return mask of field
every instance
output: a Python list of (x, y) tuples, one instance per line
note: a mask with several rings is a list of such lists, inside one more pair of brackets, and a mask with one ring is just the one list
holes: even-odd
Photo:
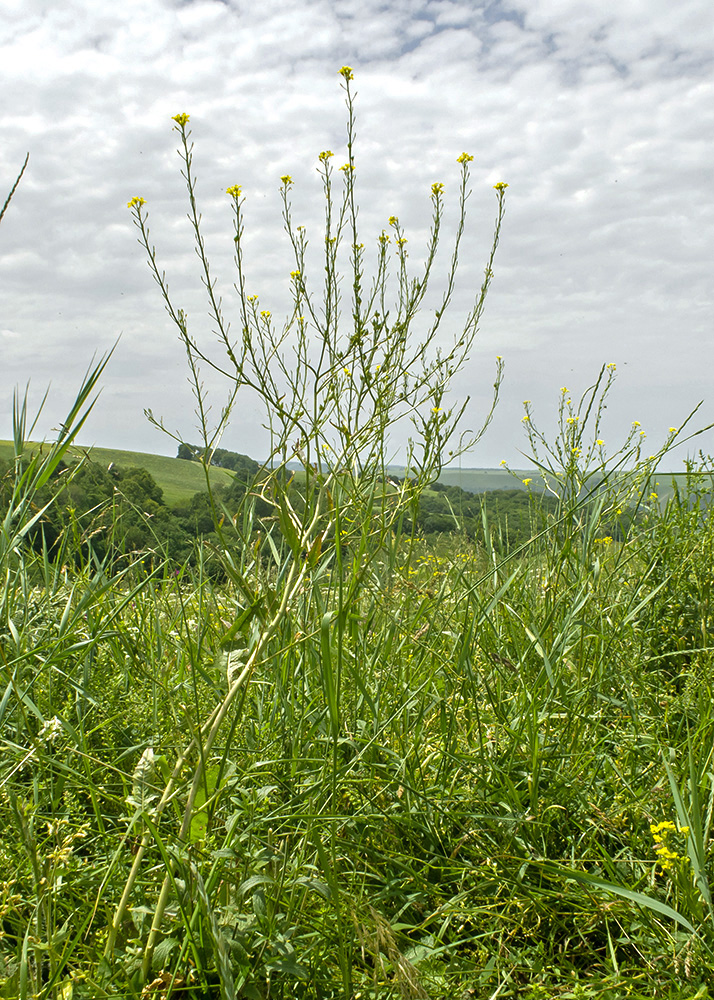
[(372, 495), (370, 511), (340, 538), (305, 551), (299, 522), (267, 535), (248, 507), (234, 530), (245, 533), (245, 547), (206, 554), (195, 570), (98, 564), (66, 547), (62, 565), (17, 543), (33, 509), (22, 501), (52, 450), (28, 465), (9, 502), (2, 551), (2, 843), (0, 994), (8, 998), (241, 997), (528, 997), (705, 997), (713, 981), (714, 941), (711, 900), (714, 714), (711, 584), (714, 526), (700, 476), (663, 509), (652, 503), (623, 542), (600, 536), (596, 527), (621, 494), (585, 504), (570, 498), (546, 521), (533, 505), (533, 543), (510, 558), (448, 538), (434, 545), (384, 527), (384, 506)]

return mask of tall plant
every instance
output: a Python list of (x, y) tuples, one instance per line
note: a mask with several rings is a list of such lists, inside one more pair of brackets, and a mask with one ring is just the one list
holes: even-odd
[[(506, 183), (495, 184), (497, 203), (495, 226), (485, 269), (465, 320), (454, 333), (447, 332), (444, 316), (453, 299), (468, 198), (471, 154), (459, 155), (458, 218), (445, 284), (424, 332), (417, 332), (417, 318), (429, 287), (443, 226), (444, 184), (431, 184), (432, 218), (423, 268), (415, 275), (410, 268), (404, 227), (395, 215), (377, 237), (373, 273), (358, 227), (353, 71), (346, 66), (339, 70), (347, 108), (347, 157), (336, 173), (330, 149), (318, 155), (324, 202), (324, 231), (321, 249), (324, 278), (314, 282), (308, 268), (308, 237), (304, 227), (294, 225), (291, 197), (294, 181), (288, 173), (280, 178), (283, 223), (292, 249), (292, 306), (282, 323), (247, 287), (244, 263), (245, 196), (239, 184), (227, 188), (233, 215), (238, 335), (233, 337), (209, 262), (197, 202), (193, 150), (188, 114), (174, 116), (196, 254), (222, 359), (190, 330), (185, 311), (175, 303), (151, 241), (144, 198), (134, 197), (129, 203), (148, 262), (187, 356), (203, 441), (207, 488), (210, 459), (240, 397), (251, 392), (262, 404), (270, 437), (269, 453), (258, 479), (237, 510), (223, 510), (212, 495), (217, 532), (222, 540), (230, 525), (244, 541), (242, 561), (226, 547), (219, 554), (226, 572), (242, 594), (244, 607), (227, 638), (243, 638), (244, 649), (230, 661), (228, 691), (197, 723), (193, 738), (178, 757), (137, 855), (106, 948), (109, 956), (155, 821), (173, 797), (187, 760), (192, 766), (179, 837), (188, 838), (199, 791), (205, 784), (206, 764), (234, 700), (293, 614), (319, 636), (323, 690), (336, 755), (341, 723), (342, 652), (345, 627), (379, 552), (394, 566), (396, 540), (423, 489), (437, 478), (443, 463), (476, 444), (491, 420), (504, 370), (498, 358), (493, 399), (479, 431), (458, 433), (467, 402), (448, 404), (451, 382), (468, 360), (481, 320), (504, 216)], [(210, 426), (200, 370), (204, 363), (229, 379), (228, 401), (215, 428)], [(411, 422), (404, 477), (396, 481), (389, 472), (394, 426)], [(161, 893), (144, 958), (144, 976), (148, 972), (174, 876), (169, 871)], [(271, 512), (255, 537), (257, 499)], [(330, 851), (317, 844), (318, 857), (327, 864)]]

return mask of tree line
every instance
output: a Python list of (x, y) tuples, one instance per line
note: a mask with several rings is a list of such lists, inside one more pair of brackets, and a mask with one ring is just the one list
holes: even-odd
[[(166, 557), (179, 564), (196, 559), (196, 540), (216, 541), (215, 511), (222, 518), (236, 510), (245, 493), (252, 489), (256, 494), (257, 514), (265, 519), (274, 513), (269, 503), (260, 498), (259, 464), (248, 456), (225, 449), (215, 449), (209, 463), (234, 472), (230, 484), (213, 487), (214, 505), (207, 491), (200, 491), (174, 505), (167, 504), (160, 486), (146, 469), (138, 467), (105, 466), (88, 458), (68, 465), (61, 463), (55, 475), (35, 499), (37, 509), (47, 508), (28, 536), (28, 541), (37, 551), (46, 548), (52, 558), (62, 552), (63, 540), (72, 539), (72, 550), (102, 561), (146, 553), (149, 562)], [(538, 528), (538, 518), (557, 505), (554, 498), (517, 489), (501, 489), (478, 494), (436, 482), (418, 500), (411, 525), (418, 534), (432, 541), (443, 535), (457, 534), (482, 545), (487, 531), (494, 547), (504, 552), (527, 542)], [(12, 487), (12, 470), (0, 461), (0, 503), (6, 511)], [(177, 457), (199, 462), (203, 449), (181, 443)], [(296, 474), (292, 487), (296, 509), (301, 508), (301, 477)]]

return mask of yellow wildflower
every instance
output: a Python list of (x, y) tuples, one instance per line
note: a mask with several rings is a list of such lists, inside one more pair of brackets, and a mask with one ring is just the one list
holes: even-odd
[(239, 198), (242, 192), (242, 188), (238, 185), (232, 185), (226, 189), (226, 194), (234, 198)]
[(457, 162), (461, 164), (465, 164), (465, 163), (473, 161), (474, 157), (466, 152), (462, 152), (457, 158)]
[(504, 191), (509, 185), (507, 184), (509, 183), (502, 182), (498, 182), (498, 183), (494, 185), (494, 189), (500, 192)]
[(280, 180), (284, 187), (288, 187), (292, 185), (293, 181), (291, 175), (288, 174), (281, 176)]
[(145, 200), (141, 197), (135, 196), (127, 203), (127, 207), (131, 209), (134, 208), (138, 208), (145, 204)]
[(444, 190), (444, 184), (439, 182), (434, 182), (431, 187), (431, 192), (433, 196), (437, 196), (443, 194)]
[(346, 81), (354, 80), (354, 75), (351, 67), (345, 65), (339, 70), (339, 74), (343, 76)]
[(528, 485), (532, 482), (532, 478), (526, 478), (522, 480), (522, 483), (527, 486)]
[(343, 172), (347, 172), (355, 169), (354, 165), (350, 163), (346, 163), (339, 167), (339, 170)]
[(596, 443), (599, 447), (603, 447), (605, 443), (603, 439), (599, 438), (600, 439), (597, 439)]
[(327, 161), (327, 160), (335, 155), (331, 150), (321, 151), (319, 155), (319, 160), (323, 162)]
[(398, 225), (398, 217), (391, 215), (388, 220), (388, 224), (393, 227), (399, 226)]

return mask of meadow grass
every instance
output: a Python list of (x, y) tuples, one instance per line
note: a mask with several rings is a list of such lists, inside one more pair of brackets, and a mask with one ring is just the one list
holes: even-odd
[[(362, 577), (359, 598), (340, 619), (339, 595), (359, 566), (311, 570), (290, 614), (280, 617), (210, 748), (206, 725), (243, 669), (274, 605), (285, 558), (259, 559), (249, 548), (233, 579), (217, 586), (204, 571), (113, 577), (100, 567), (69, 570), (27, 553), (5, 556), (2, 601), (2, 941), (2, 995), (8, 997), (454, 997), (704, 997), (714, 969), (710, 897), (713, 721), (710, 589), (714, 533), (709, 508), (685, 497), (641, 525), (626, 542), (599, 543), (591, 562), (542, 535), (522, 556), (502, 564), (494, 554), (444, 539), (438, 547), (389, 539)], [(140, 970), (167, 871), (171, 882), (149, 969)], [(184, 807), (202, 754), (204, 767), (187, 826)], [(142, 864), (117, 922), (117, 908), (141, 852)], [(251, 606), (244, 597), (248, 580), (262, 593)]]
[[(413, 528), (418, 501), (444, 466), (480, 437), (458, 433), (463, 406), (447, 406), (450, 381), (468, 359), (489, 286), (504, 210), (504, 184), (497, 185), (496, 224), (484, 274), (465, 324), (445, 347), (440, 324), (453, 293), (468, 190), (469, 154), (458, 156), (460, 217), (440, 309), (420, 335), (415, 324), (439, 243), (444, 185), (432, 185), (433, 221), (423, 270), (412, 276), (398, 218), (377, 238), (375, 274), (370, 284), (356, 223), (352, 71), (340, 70), (348, 111), (348, 160), (336, 195), (328, 150), (318, 156), (326, 208), (321, 305), (308, 284), (306, 236), (291, 220), (289, 175), (281, 179), (284, 219), (296, 266), (291, 275), (295, 308), (282, 327), (244, 290), (242, 190), (229, 187), (235, 226), (239, 338), (232, 340), (201, 236), (188, 114), (174, 116), (195, 247), (222, 357), (216, 358), (173, 303), (139, 196), (129, 202), (148, 261), (183, 344), (195, 390), (205, 473), (239, 394), (248, 388), (264, 403), (272, 453), (250, 488), (231, 511), (211, 492), (216, 541), (181, 568), (159, 558), (114, 563), (78, 546), (70, 525), (52, 552), (26, 543), (46, 512), (36, 501), (82, 430), (107, 358), (90, 368), (56, 441), (33, 453), (26, 399), (16, 396), (12, 458), (0, 531), (0, 811), (4, 833), (0, 846), (0, 995), (25, 1000), (352, 998), (705, 998), (714, 978), (711, 823), (714, 809), (711, 572), (714, 543), (710, 464), (703, 458), (663, 508), (654, 488), (658, 467), (686, 430), (673, 428), (660, 450), (645, 456), (639, 424), (609, 451), (599, 429), (615, 367), (607, 364), (579, 399), (562, 389), (556, 438), (545, 439), (529, 406), (524, 423), (539, 483), (556, 501), (549, 509), (533, 500), (530, 542), (504, 556), (484, 508), (483, 546), (452, 536), (428, 545)], [(212, 364), (228, 377), (228, 398), (215, 427), (210, 425), (198, 364)], [(404, 479), (390, 479), (391, 431), (403, 419), (412, 424)], [(347, 242), (349, 302), (343, 316), (338, 253)], [(388, 246), (395, 248), (396, 281), (389, 279)]]

